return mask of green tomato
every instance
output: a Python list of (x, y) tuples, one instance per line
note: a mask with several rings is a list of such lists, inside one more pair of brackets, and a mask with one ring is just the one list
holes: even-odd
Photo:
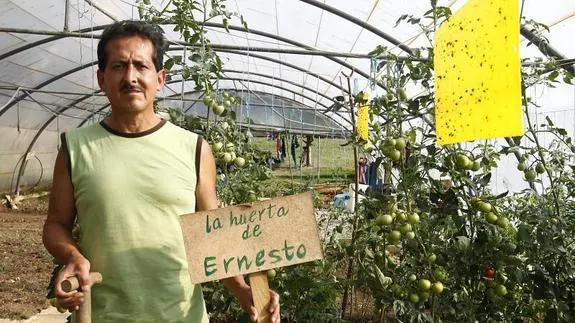
[(415, 304), (419, 302), (419, 298), (418, 294), (412, 293), (411, 295), (410, 293), (408, 300), (409, 298), (409, 301)]
[(385, 214), (383, 215), (379, 215), (376, 219), (376, 224), (380, 226), (392, 224), (393, 219), (390, 214)]
[(396, 243), (400, 241), (401, 237), (401, 232), (397, 231), (398, 230), (394, 230), (390, 232), (389, 231), (388, 238), (391, 243)]
[(416, 234), (412, 231), (410, 231), (405, 234), (407, 239), (410, 240), (416, 239), (415, 238)]
[(472, 171), (479, 171), (481, 168), (480, 162), (478, 161), (473, 161), (473, 164), (471, 168)]
[(222, 115), (225, 110), (225, 107), (223, 105), (219, 104), (213, 106), (213, 112), (217, 115), (219, 116)]
[(272, 279), (277, 276), (275, 275), (277, 274), (275, 269), (271, 269), (267, 271), (267, 277), (270, 279)]
[(409, 223), (405, 223), (399, 227), (398, 230), (402, 233), (400, 234), (404, 234), (404, 235), (409, 232), (412, 231), (412, 227)]
[(440, 282), (434, 282), (431, 287), (431, 291), (436, 294), (440, 294), (443, 291), (444, 287), (442, 283)]
[(402, 211), (396, 214), (396, 220), (402, 222), (406, 221), (408, 217), (407, 214)]
[(432, 254), (427, 257), (427, 261), (430, 263), (435, 263), (436, 259), (437, 261), (437, 256), (434, 254)]
[(501, 285), (497, 285), (494, 289), (495, 294), (502, 297), (506, 295), (507, 295), (508, 292), (506, 287), (505, 286), (500, 284)]
[(510, 222), (506, 217), (502, 216), (500, 216), (497, 221), (496, 223), (499, 227), (504, 228), (505, 228), (509, 227), (510, 223)]
[(226, 143), (225, 148), (226, 151), (230, 153), (234, 151), (235, 146), (234, 143), (228, 142), (230, 143)]
[(433, 271), (433, 276), (436, 280), (441, 281), (445, 281), (446, 279), (446, 274), (441, 269), (437, 268)]
[(223, 154), (222, 158), (221, 158), (224, 163), (230, 163), (232, 161), (232, 157), (230, 153), (226, 152), (224, 153)]
[(485, 218), (488, 223), (495, 224), (497, 222), (498, 218), (495, 213), (491, 212), (487, 213), (485, 213)]
[(416, 213), (410, 213), (407, 217), (407, 222), (413, 225), (419, 223), (420, 219), (418, 214)]
[(422, 291), (428, 291), (431, 287), (431, 282), (429, 280), (425, 279), (420, 279), (418, 283), (419, 289)]
[(243, 167), (245, 164), (245, 159), (241, 157), (238, 157), (234, 159), (234, 165), (237, 167)]
[(389, 137), (384, 140), (384, 145), (390, 149), (395, 148), (396, 142), (397, 141), (393, 138)]
[(520, 171), (524, 171), (527, 167), (525, 163), (522, 162), (517, 165), (517, 169)]
[(389, 153), (389, 158), (393, 161), (399, 161), (401, 158), (401, 152), (399, 150), (395, 149)]
[(394, 146), (395, 148), (396, 149), (401, 151), (402, 150), (406, 148), (406, 143), (405, 139), (400, 137), (400, 138), (395, 139), (396, 142)]
[(477, 204), (478, 209), (482, 212), (485, 213), (491, 212), (492, 210), (492, 205), (489, 203), (481, 201), (480, 200)]
[(416, 275), (414, 274), (412, 274), (407, 278), (411, 281), (416, 281), (417, 279)]
[(536, 178), (537, 174), (534, 170), (530, 169), (524, 172), (525, 178), (528, 182), (533, 182)]
[(223, 147), (223, 143), (221, 142), (217, 142), (213, 144), (212, 148), (214, 152), (219, 152), (221, 151)]
[(421, 301), (425, 301), (429, 299), (430, 295), (430, 293), (426, 291), (420, 291), (418, 294), (420, 298)]
[(542, 174), (546, 171), (545, 168), (542, 163), (538, 163), (536, 166), (535, 170), (538, 174)]
[(456, 156), (455, 164), (456, 164), (457, 169), (462, 170), (464, 170), (468, 169), (473, 166), (473, 163), (467, 156), (460, 154)]
[(212, 97), (208, 94), (205, 94), (203, 98), (203, 101), (204, 105), (208, 107), (211, 106), (212, 101), (213, 101)]

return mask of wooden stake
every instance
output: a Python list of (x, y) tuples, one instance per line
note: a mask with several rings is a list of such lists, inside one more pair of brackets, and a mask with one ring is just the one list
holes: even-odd
[(251, 288), (254, 305), (257, 310), (259, 315), (257, 319), (257, 323), (270, 323), (270, 315), (267, 306), (270, 301), (271, 296), (269, 288), (267, 274), (265, 271), (258, 272), (249, 274), (249, 283)]
[[(79, 308), (79, 310), (74, 313), (75, 317), (75, 322), (80, 323), (91, 323), (91, 287), (86, 290), (81, 290), (84, 295), (84, 300), (83, 304)], [(61, 287), (65, 292), (69, 292), (80, 288), (79, 281), (76, 277), (70, 277), (62, 282)], [(102, 282), (103, 278), (101, 274), (97, 272), (93, 272), (89, 274), (92, 284), (98, 284)]]

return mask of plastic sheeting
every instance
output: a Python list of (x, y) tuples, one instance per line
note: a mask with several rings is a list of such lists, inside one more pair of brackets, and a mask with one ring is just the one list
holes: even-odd
[[(12, 32), (0, 32), (0, 141), (0, 191), (7, 191), (13, 183), (14, 171), (19, 169), (19, 162), (28, 151), (28, 163), (22, 178), (24, 186), (34, 185), (40, 177), (49, 181), (58, 144), (58, 134), (68, 129), (96, 122), (107, 112), (107, 100), (99, 94), (95, 77), (96, 45), (98, 39), (45, 36)], [(214, 44), (292, 49), (303, 49), (300, 45), (323, 50), (352, 53), (367, 53), (382, 44), (396, 54), (405, 55), (403, 51), (378, 35), (349, 20), (318, 7), (316, 3), (323, 3), (372, 26), (410, 47), (429, 46), (419, 26), (395, 23), (402, 14), (421, 16), (430, 6), (429, 0), (332, 0), (328, 1), (264, 0), (229, 0), (228, 9), (243, 15), (251, 31), (232, 30), (228, 33), (223, 28), (209, 27), (208, 36)], [(276, 128), (297, 129), (301, 131), (338, 133), (344, 127), (349, 127), (348, 116), (322, 112), (334, 102), (330, 99), (343, 93), (340, 84), (346, 85), (339, 72), (351, 72), (343, 63), (355, 69), (358, 82), (367, 86), (369, 80), (359, 72), (369, 76), (371, 61), (364, 58), (343, 58), (331, 59), (321, 56), (247, 52), (242, 54), (220, 53), (226, 69), (225, 76), (236, 81), (220, 80), (218, 86), (251, 93), (250, 100), (268, 107), (252, 105), (248, 112), (255, 116), (254, 121)], [(68, 30), (100, 34), (102, 26), (120, 20), (138, 17), (135, 1), (123, 0), (0, 0), (0, 27), (54, 31), (63, 31), (65, 24), (65, 4), (69, 3)], [(527, 0), (523, 2), (523, 16), (551, 26), (547, 36), (551, 45), (568, 58), (575, 57), (575, 43), (569, 40), (575, 25), (575, 2), (571, 0), (540, 1)], [(573, 88), (541, 89), (537, 101), (546, 113), (574, 108)], [(181, 107), (182, 85), (177, 82), (167, 85), (160, 95), (173, 99), (174, 106)], [(523, 38), (521, 52), (522, 57), (543, 56)], [(465, 0), (440, 0), (437, 4), (457, 10), (464, 4)], [(201, 115), (204, 107), (200, 103), (189, 109), (189, 113)], [(194, 97), (192, 84), (184, 84), (185, 97)], [(285, 115), (278, 116), (278, 104), (272, 104), (272, 98), (274, 103), (283, 102)], [(169, 25), (165, 26), (167, 36), (176, 39)], [(158, 7), (167, 4), (166, 0), (151, 0)], [(14, 98), (22, 98), (16, 104), (10, 102)], [(230, 24), (240, 26), (237, 18)], [(566, 122), (573, 125), (572, 114)], [(239, 114), (248, 113), (245, 106)], [(182, 55), (177, 50), (169, 55)], [(36, 89), (26, 93), (21, 89)], [(192, 106), (186, 100), (184, 107)], [(259, 99), (252, 93), (260, 93)], [(270, 36), (282, 37), (283, 41)]]

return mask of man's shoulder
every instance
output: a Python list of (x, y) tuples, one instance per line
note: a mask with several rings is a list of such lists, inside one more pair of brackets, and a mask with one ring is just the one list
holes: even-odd
[(92, 134), (101, 130), (101, 126), (99, 123), (95, 123), (90, 125), (78, 128), (76, 128), (70, 129), (65, 132), (65, 136), (69, 138), (69, 137), (74, 136), (78, 137), (79, 136), (84, 136)]
[(199, 132), (191, 131), (172, 123), (169, 121), (167, 121), (166, 124), (168, 131), (169, 129), (172, 134), (179, 136), (186, 136), (194, 138), (197, 138), (198, 136), (202, 136)]

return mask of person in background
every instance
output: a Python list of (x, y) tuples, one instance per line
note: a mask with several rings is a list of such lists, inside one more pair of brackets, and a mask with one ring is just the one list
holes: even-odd
[(298, 136), (294, 134), (291, 138), (291, 143), (290, 148), (293, 161), (294, 165), (294, 167), (297, 167), (297, 149), (299, 146), (299, 142), (297, 137)]
[(361, 184), (365, 184), (365, 175), (367, 162), (365, 158), (364, 157), (360, 157), (358, 163), (358, 174), (357, 172), (358, 179), (358, 183)]
[[(69, 131), (62, 135), (62, 146), (56, 158), (48, 215), (43, 230), (43, 241), (46, 248), (63, 268), (56, 277), (54, 286), (59, 305), (72, 311), (77, 310), (83, 302), (83, 291), (91, 288), (89, 271), (101, 272), (105, 280), (92, 288), (92, 321), (98, 322), (209, 322), (201, 288), (190, 281), (183, 238), (179, 220), (180, 215), (217, 208), (215, 162), (209, 144), (197, 134), (192, 133), (156, 116), (152, 107), (157, 92), (164, 84), (167, 72), (163, 69), (164, 41), (160, 30), (143, 22), (125, 21), (110, 25), (103, 33), (98, 46), (98, 84), (111, 103), (111, 114), (101, 122), (90, 126)], [(223, 280), (224, 285), (236, 296), (243, 309), (255, 320), (258, 314), (253, 306), (251, 290), (241, 275)], [(61, 281), (76, 275), (81, 283), (81, 291), (67, 293), (62, 290)], [(269, 309), (273, 323), (280, 320), (279, 295), (271, 291)], [(76, 226), (79, 232), (77, 238), (73, 237), (72, 231)]]

